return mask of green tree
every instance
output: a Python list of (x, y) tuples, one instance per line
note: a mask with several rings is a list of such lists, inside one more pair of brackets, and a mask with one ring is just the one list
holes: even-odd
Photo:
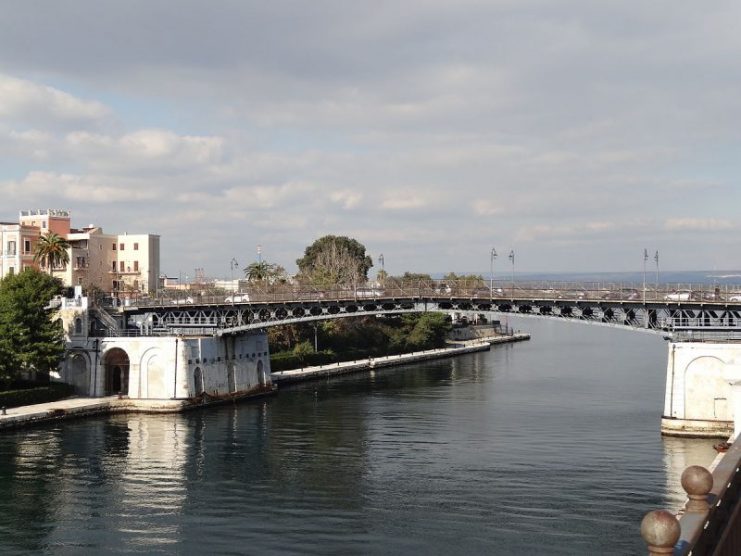
[(5, 276), (0, 282), (0, 376), (9, 379), (17, 378), (22, 371), (35, 371), (40, 375), (47, 378), (49, 373), (58, 367), (64, 353), (64, 337), (61, 321), (53, 317), (48, 302), (62, 290), (62, 282), (34, 269), (27, 269), (18, 274)]
[(296, 261), (298, 266), (300, 279), (319, 286), (345, 285), (355, 286), (360, 283), (367, 281), (368, 271), (373, 265), (371, 257), (367, 255), (365, 246), (354, 239), (344, 236), (328, 235), (318, 239), (305, 249), (304, 256)]
[(60, 266), (65, 265), (69, 262), (69, 255), (68, 250), (70, 245), (63, 237), (53, 232), (48, 233), (48, 234), (41, 236), (35, 248), (33, 260), (38, 263), (44, 268), (48, 268), (50, 275), (52, 275), (53, 269)]
[(257, 262), (253, 262), (244, 269), (245, 276), (249, 282), (267, 282), (271, 283), (284, 278), (285, 276), (285, 269), (279, 265), (265, 261), (261, 261)]

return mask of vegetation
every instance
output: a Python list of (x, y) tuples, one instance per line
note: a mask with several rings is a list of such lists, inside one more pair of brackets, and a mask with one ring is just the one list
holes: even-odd
[[(268, 331), (271, 354), (271, 368), (275, 371), (310, 365), (317, 365), (350, 360), (431, 349), (444, 346), (451, 324), (445, 314), (427, 313), (378, 318), (372, 317), (347, 318), (322, 322), (316, 326), (307, 324), (271, 327)], [(314, 333), (323, 351), (314, 352)]]
[(61, 281), (34, 269), (27, 269), (18, 274), (5, 276), (0, 282), (0, 380), (6, 384), (18, 378), (24, 373), (35, 373), (47, 381), (49, 372), (57, 368), (63, 356), (64, 351), (63, 332), (61, 321), (50, 319), (49, 301), (62, 290)]
[(260, 261), (258, 262), (253, 262), (244, 269), (245, 276), (249, 282), (254, 283), (276, 283), (274, 282), (285, 280), (286, 273), (284, 268), (279, 265), (265, 261)]
[(325, 287), (336, 285), (356, 286), (367, 281), (369, 269), (373, 266), (372, 258), (366, 254), (366, 247), (354, 239), (343, 236), (328, 235), (318, 239), (305, 249), (304, 256), (296, 261), (299, 269), (299, 280), (315, 286)]
[(74, 392), (74, 386), (62, 383), (50, 383), (41, 387), (34, 387), (35, 383), (29, 383), (18, 389), (0, 391), (0, 406), (9, 408), (35, 404), (51, 402), (71, 396)]
[(33, 260), (41, 265), (42, 268), (47, 268), (51, 276), (53, 269), (67, 264), (69, 261), (69, 255), (68, 250), (70, 245), (63, 237), (53, 232), (48, 233), (48, 234), (41, 236), (35, 248)]

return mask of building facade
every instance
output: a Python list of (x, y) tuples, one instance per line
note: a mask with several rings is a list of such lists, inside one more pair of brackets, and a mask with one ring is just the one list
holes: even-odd
[(34, 252), (39, 238), (48, 233), (56, 233), (65, 239), (70, 245), (67, 264), (52, 270), (54, 276), (60, 278), (66, 286), (82, 286), (85, 290), (96, 289), (106, 292), (122, 293), (127, 292), (148, 292), (157, 290), (160, 271), (160, 236), (152, 234), (106, 234), (101, 227), (92, 225), (79, 229), (72, 228), (69, 210), (41, 209), (20, 211), (18, 223), (0, 223), (0, 238), (2, 249), (0, 260), (0, 277), (19, 272), (26, 268), (40, 268), (33, 260)]

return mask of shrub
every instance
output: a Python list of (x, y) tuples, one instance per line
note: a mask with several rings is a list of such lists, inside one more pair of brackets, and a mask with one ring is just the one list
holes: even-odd
[(62, 383), (51, 383), (45, 386), (0, 392), (0, 407), (5, 407), (9, 408), (56, 401), (74, 394), (74, 387), (68, 384)]

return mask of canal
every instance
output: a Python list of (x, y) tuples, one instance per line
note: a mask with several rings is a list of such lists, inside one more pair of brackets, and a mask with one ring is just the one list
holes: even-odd
[(580, 324), (529, 319), (509, 323), (532, 333), (532, 340), (466, 356), (285, 388), (274, 398), (180, 415), (132, 415), (65, 422), (57, 425), (5, 432), (0, 437), (0, 554), (89, 554), (112, 553), (157, 554), (569, 554), (635, 554), (645, 552), (638, 525), (647, 510), (679, 505), (678, 475), (688, 464), (709, 464), (715, 455), (711, 441), (663, 439), (659, 433), (666, 367), (666, 344), (659, 336)]

